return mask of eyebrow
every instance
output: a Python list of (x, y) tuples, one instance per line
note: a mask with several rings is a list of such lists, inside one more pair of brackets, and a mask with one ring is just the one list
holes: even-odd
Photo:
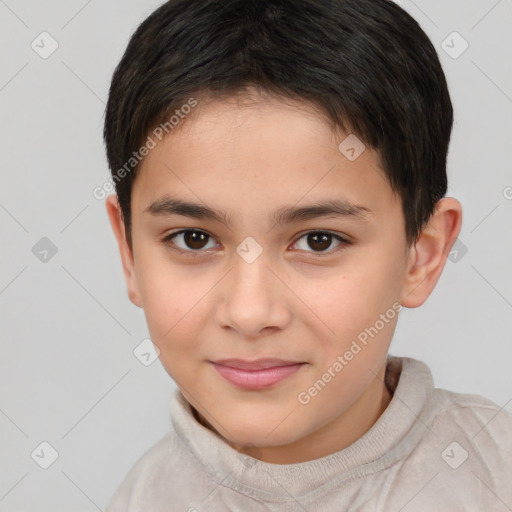
[[(345, 199), (335, 199), (319, 202), (302, 207), (288, 206), (279, 208), (270, 213), (269, 219), (276, 225), (290, 224), (294, 222), (308, 220), (326, 216), (349, 217), (365, 221), (373, 212), (365, 206), (354, 204)], [(166, 216), (179, 215), (199, 219), (212, 219), (229, 227), (231, 220), (227, 213), (201, 204), (164, 196), (150, 204), (143, 212), (158, 216)]]

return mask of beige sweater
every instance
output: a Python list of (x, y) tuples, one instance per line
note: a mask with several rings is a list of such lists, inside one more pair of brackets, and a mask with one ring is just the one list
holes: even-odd
[(265, 463), (237, 452), (216, 435), (197, 422), (182, 394), (176, 391), (172, 405), (172, 430), (136, 463), (112, 499), (106, 512), (207, 512), (228, 511), (251, 512), (267, 511), (286, 512), (427, 512), (512, 512), (512, 416), (493, 402), (476, 395), (459, 394), (434, 387), (431, 372), (424, 363), (413, 359), (388, 356), (388, 385), (393, 391), (392, 401), (376, 423), (365, 435), (343, 450), (313, 461), (287, 465)]

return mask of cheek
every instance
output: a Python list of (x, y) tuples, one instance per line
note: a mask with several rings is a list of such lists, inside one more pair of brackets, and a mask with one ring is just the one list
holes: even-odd
[(182, 356), (195, 350), (199, 338), (198, 330), (204, 323), (204, 319), (198, 317), (201, 311), (202, 299), (207, 293), (209, 288), (205, 279), (172, 265), (165, 257), (157, 256), (148, 252), (140, 254), (138, 277), (144, 312), (151, 338), (160, 351), (160, 358), (166, 369), (176, 361), (187, 361)]
[(298, 281), (294, 286), (294, 292), (307, 307), (308, 317), (320, 324), (324, 324), (327, 332), (339, 334), (363, 327), (369, 322), (373, 322), (392, 305), (399, 296), (400, 284), (400, 275), (394, 263), (383, 259), (365, 258), (361, 256), (354, 262), (340, 267), (318, 279), (306, 279)]
[(188, 389), (190, 377), (194, 376), (200, 352), (201, 326), (205, 321), (197, 316), (200, 311), (200, 303), (193, 307), (197, 302), (197, 297), (187, 296), (186, 291), (179, 283), (173, 282), (171, 287), (165, 286), (165, 283), (160, 280), (152, 290), (150, 298), (146, 303), (144, 312), (151, 338), (160, 351), (159, 358), (164, 368), (177, 383), (182, 383)]
[[(373, 359), (378, 360), (385, 354), (396, 324), (399, 294), (400, 273), (394, 257), (383, 253), (380, 258), (371, 258), (360, 257), (330, 274), (328, 279), (306, 280), (299, 282), (294, 290), (308, 308), (300, 307), (305, 310), (300, 320), (314, 335), (317, 352), (317, 361), (322, 368), (327, 368), (334, 363), (336, 357), (350, 351), (358, 353), (352, 358), (361, 362), (350, 365), (354, 368), (362, 364), (370, 364)], [(386, 315), (383, 321), (381, 315)]]

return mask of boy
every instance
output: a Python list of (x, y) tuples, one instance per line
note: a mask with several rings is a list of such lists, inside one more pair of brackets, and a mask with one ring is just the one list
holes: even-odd
[(150, 333), (163, 365), (178, 386), (172, 405), (172, 431), (137, 462), (111, 501), (107, 512), (212, 511), (512, 511), (512, 417), (486, 398), (435, 389), (429, 368), (418, 360), (387, 356), (401, 307), (415, 308), (424, 303), (434, 288), (461, 227), (461, 205), (447, 196), (446, 159), (453, 119), (446, 81), (434, 48), (416, 22), (398, 6), (386, 0), (170, 0), (149, 16), (134, 33), (112, 79), (104, 130), (108, 159), (117, 194), (107, 198), (107, 210), (119, 246), (130, 300), (144, 310)]

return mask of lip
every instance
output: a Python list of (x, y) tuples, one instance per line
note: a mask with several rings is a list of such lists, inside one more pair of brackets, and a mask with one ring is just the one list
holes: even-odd
[(212, 361), (211, 364), (221, 376), (236, 386), (245, 389), (250, 389), (255, 390), (269, 388), (283, 381), (301, 368), (306, 363), (273, 359), (263, 359), (251, 361), (236, 359), (223, 359), (225, 360)]

